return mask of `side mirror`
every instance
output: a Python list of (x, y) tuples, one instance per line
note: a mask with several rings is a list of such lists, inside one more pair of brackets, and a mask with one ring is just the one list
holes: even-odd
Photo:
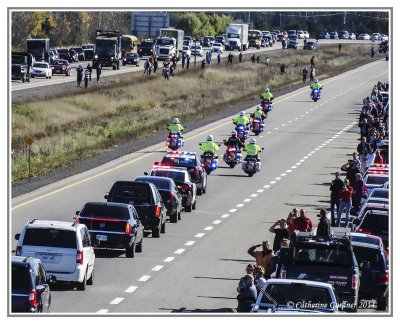
[(145, 174), (146, 176), (150, 174), (148, 172), (144, 172), (144, 176)]
[(108, 199), (108, 194), (106, 194), (105, 196), (104, 194), (104, 199)]
[(370, 262), (368, 261), (364, 261), (362, 262), (361, 262), (360, 266), (360, 270), (364, 271), (368, 271), (370, 268)]
[(20, 236), (20, 233), (16, 234), (15, 235), (15, 240), (19, 240)]
[[(75, 214), (75, 215), (79, 215), (80, 211), (76, 211)], [(106, 197), (106, 199), (107, 199), (107, 198)]]
[(49, 275), (49, 277), (47, 279), (47, 283), (50, 284), (54, 284), (56, 281), (56, 277), (53, 275)]

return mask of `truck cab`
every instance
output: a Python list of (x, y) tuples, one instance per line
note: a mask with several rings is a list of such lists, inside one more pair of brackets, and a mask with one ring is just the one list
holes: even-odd
[(12, 80), (20, 80), (24, 83), (25, 81), (30, 82), (30, 78), (32, 70), (33, 58), (31, 54), (24, 52), (12, 52)]
[(93, 67), (96, 68), (100, 63), (104, 67), (111, 67), (115, 70), (118, 70), (120, 66), (120, 62), (118, 61), (122, 58), (121, 49), (121, 41), (122, 37), (118, 30), (112, 31), (108, 31), (96, 30), (95, 53), (93, 60)]

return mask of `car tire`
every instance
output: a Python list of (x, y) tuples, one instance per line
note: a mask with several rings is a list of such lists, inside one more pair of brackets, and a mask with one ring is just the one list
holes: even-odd
[(181, 220), (181, 211), (179, 211), (178, 216), (178, 220)]
[(195, 210), (196, 209), (197, 199), (196, 199), (193, 205), (192, 209)]
[(173, 223), (177, 223), (178, 221), (178, 213), (179, 213), (177, 209), (176, 212), (172, 215), (170, 217), (170, 222)]
[(235, 166), (235, 164), (230, 164), (229, 166), (230, 168), (234, 168)]
[(86, 290), (87, 278), (87, 268), (82, 282), (78, 282), (77, 285), (77, 289), (81, 291), (85, 291)]
[(185, 206), (185, 212), (192, 212), (192, 204), (190, 201), (189, 205)]
[(202, 189), (204, 195), (206, 192), (206, 186)]
[(161, 227), (160, 232), (164, 234), (166, 233), (166, 221), (163, 221), (165, 222), (161, 224)]
[(159, 226), (155, 228), (152, 228), (152, 237), (155, 238), (159, 238), (160, 236), (160, 226)]
[(144, 237), (142, 237), (141, 241), (137, 244), (136, 245), (136, 252), (137, 252), (141, 253), (143, 250), (143, 243)]
[(132, 244), (127, 246), (126, 249), (126, 258), (134, 258), (135, 254), (136, 244), (134, 241)]
[(201, 196), (203, 193), (203, 192), (202, 188), (198, 188), (197, 191), (197, 195)]
[(378, 297), (377, 300), (377, 310), (381, 311), (385, 311), (387, 307), (388, 301), (388, 293), (384, 296)]
[(87, 285), (93, 285), (94, 281), (94, 274), (95, 276), (94, 266), (90, 277), (87, 281)]

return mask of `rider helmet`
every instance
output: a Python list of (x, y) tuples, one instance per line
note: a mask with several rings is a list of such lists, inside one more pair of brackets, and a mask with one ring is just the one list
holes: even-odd
[(213, 141), (213, 135), (208, 135), (207, 137), (207, 141)]
[(243, 112), (242, 110), (240, 113), (240, 116), (244, 116), (245, 114), (244, 110)]
[(314, 79), (314, 82), (318, 83), (318, 79)]
[(256, 110), (258, 111), (261, 110), (261, 106), (257, 106)]
[(265, 92), (269, 92), (269, 88), (267, 86), (265, 89)]
[(179, 123), (179, 119), (178, 118), (174, 118), (172, 122), (175, 124), (178, 124)]
[(233, 130), (231, 133), (232, 136), (237, 136), (237, 132)]
[(253, 138), (250, 138), (249, 143), (251, 144), (255, 144), (256, 142), (257, 141)]

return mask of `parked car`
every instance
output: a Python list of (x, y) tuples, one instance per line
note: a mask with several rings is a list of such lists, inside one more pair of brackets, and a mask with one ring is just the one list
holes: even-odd
[(370, 173), (367, 172), (363, 177), (363, 181), (365, 185), (367, 188), (367, 197), (371, 193), (374, 188), (378, 188), (386, 182), (389, 181), (389, 175), (386, 173), (380, 173), (376, 172)]
[(388, 248), (388, 239), (389, 231), (388, 233), (389, 223), (389, 212), (381, 210), (366, 210), (362, 217), (357, 218), (353, 219), (353, 227), (355, 232), (374, 235), (379, 236), (382, 240), (385, 248)]
[[(381, 239), (377, 236), (367, 234), (353, 233), (352, 236), (352, 245), (360, 270), (360, 284), (359, 293), (360, 299), (377, 299), (377, 310), (385, 311), (388, 304), (389, 290), (388, 292), (389, 282), (389, 262)], [(379, 244), (371, 244), (371, 238), (376, 239), (374, 240), (381, 243)]]
[(190, 46), (186, 45), (183, 45), (183, 50), (182, 52), (187, 56), (191, 56), (192, 53), (191, 52)]
[(338, 39), (338, 34), (335, 30), (334, 32), (331, 32), (329, 33), (330, 39), (336, 39), (334, 40)]
[(122, 203), (100, 202), (87, 202), (81, 210), (76, 212), (77, 217), (76, 221), (87, 226), (94, 246), (100, 248), (125, 249), (127, 258), (133, 258), (136, 252), (142, 252), (144, 236), (143, 231), (143, 226), (139, 219), (135, 208), (131, 205)]
[(57, 281), (70, 282), (74, 282), (79, 290), (86, 290), (86, 284), (93, 285), (94, 273), (95, 256), (86, 225), (75, 222), (69, 222), (46, 220), (39, 220), (35, 219), (26, 223), (21, 233), (15, 235), (15, 239), (18, 240), (15, 255), (27, 257), (34, 257), (40, 259), (48, 275), (54, 275)]
[(154, 184), (150, 183), (135, 181), (116, 181), (111, 188), (108, 194), (104, 198), (109, 202), (115, 202), (133, 205), (135, 208), (140, 220), (144, 227), (144, 230), (152, 230), (152, 237), (160, 238), (160, 233), (166, 233), (166, 227), (167, 209), (160, 194)]
[(73, 50), (77, 53), (78, 57), (78, 61), (85, 61), (85, 53), (82, 47), (73, 47)]
[(134, 179), (134, 181), (150, 182), (154, 184), (159, 192), (162, 198), (167, 209), (167, 214), (169, 217), (171, 223), (177, 223), (177, 221), (181, 219), (182, 203), (182, 197), (177, 188), (174, 181), (170, 178), (154, 176), (139, 176)]
[(380, 40), (381, 34), (379, 33), (372, 33), (370, 36), (370, 40), (372, 41), (376, 41)]
[(335, 292), (331, 284), (327, 283), (314, 281), (293, 279), (269, 279), (263, 286), (251, 311), (254, 313), (284, 313), (288, 314), (295, 313), (338, 313), (338, 302), (336, 298)]
[(339, 31), (338, 34), (338, 38), (341, 39), (349, 39), (349, 32), (345, 30), (341, 30), (343, 31)]
[(297, 36), (296, 38), (292, 37), (289, 37), (289, 40), (287, 48), (292, 48), (297, 49), (299, 42)]
[[(191, 181), (190, 176), (187, 170), (183, 168), (167, 167), (156, 167), (151, 170), (150, 175), (153, 176), (168, 177), (175, 181), (176, 186), (182, 197), (182, 202), (186, 212), (190, 212), (194, 209), (196, 209), (197, 199), (196, 184)], [(144, 175), (148, 175), (147, 171)]]
[(207, 184), (207, 175), (206, 171), (202, 166), (200, 161), (195, 152), (181, 151), (173, 151), (166, 154), (158, 165), (157, 161), (154, 165), (164, 166), (168, 166), (184, 168), (189, 172), (190, 178), (192, 182), (196, 184), (197, 190), (197, 194), (201, 195), (206, 192)]
[(305, 34), (303, 30), (298, 30), (297, 33), (297, 37), (300, 39), (305, 39)]
[(52, 74), (52, 70), (49, 64), (50, 63), (42, 62), (35, 62), (32, 67), (31, 78), (38, 77), (45, 77), (46, 79), (51, 78)]
[(215, 41), (218, 43), (221, 43), (224, 47), (226, 44), (226, 39), (225, 35), (219, 35), (215, 37)]
[(203, 47), (200, 45), (192, 45), (191, 48), (191, 54), (195, 56), (199, 56), (202, 57), (203, 55)]
[(370, 40), (370, 35), (368, 34), (361, 34), (358, 36), (358, 40)]
[(309, 39), (310, 37), (309, 32), (308, 31), (304, 31), (304, 37), (305, 39)]
[(366, 203), (383, 203), (389, 205), (389, 191), (388, 189), (380, 188), (374, 188), (371, 192), (366, 201)]
[(51, 293), (49, 283), (54, 283), (55, 277), (51, 275), (47, 277), (43, 265), (39, 259), (31, 257), (13, 256), (11, 258), (11, 313), (24, 312), (35, 313), (50, 312), (51, 300)]
[(314, 50), (318, 49), (318, 42), (315, 40), (308, 40), (304, 46), (303, 45), (303, 49)]
[(388, 35), (382, 34), (381, 33), (379, 40), (382, 42), (388, 42), (389, 40)]
[(211, 52), (223, 53), (224, 49), (224, 46), (220, 43), (213, 43), (213, 45), (211, 47)]
[(330, 39), (330, 34), (327, 32), (321, 32), (319, 35), (319, 39)]
[(140, 58), (138, 54), (139, 53), (134, 52), (130, 52), (125, 54), (122, 60), (122, 65), (124, 66), (128, 64), (133, 65), (134, 65), (137, 67), (138, 67), (140, 62)]
[(202, 45), (204, 47), (211, 47), (214, 42), (215, 42), (215, 38), (212, 36), (207, 36), (203, 38)]
[(49, 62), (47, 63), (53, 64), (53, 62), (59, 58), (58, 53), (56, 50), (49, 50), (48, 53), (49, 58)]
[(52, 71), (52, 75), (58, 74), (62, 74), (66, 76), (71, 76), (71, 74), (72, 68), (70, 63), (66, 60), (55, 60), (51, 66)]

